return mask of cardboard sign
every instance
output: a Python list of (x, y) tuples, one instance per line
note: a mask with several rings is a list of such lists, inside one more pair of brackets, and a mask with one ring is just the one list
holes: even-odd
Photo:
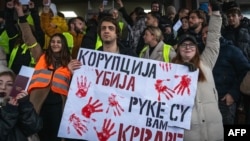
[(97, 141), (123, 141), (127, 140), (140, 141), (144, 140), (161, 141), (159, 140), (183, 141), (184, 133), (184, 129), (190, 129), (191, 117), (196, 91), (198, 79), (198, 70), (194, 72), (190, 72), (186, 66), (129, 56), (101, 51), (91, 50), (83, 48), (79, 50), (77, 59), (83, 64), (81, 68), (74, 71), (65, 107), (58, 134), (59, 137), (77, 139), (81, 139)]

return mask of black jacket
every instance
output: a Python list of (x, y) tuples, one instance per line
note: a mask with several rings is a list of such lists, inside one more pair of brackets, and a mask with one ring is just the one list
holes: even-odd
[(33, 107), (33, 106), (29, 101), (27, 97), (23, 102), (19, 102), (19, 106), (13, 106), (8, 104), (0, 109), (0, 141), (28, 141), (27, 137), (33, 134), (38, 132), (42, 127), (42, 120), (37, 114)]
[(240, 84), (243, 78), (247, 72), (250, 68), (250, 64), (247, 59), (243, 54), (241, 50), (238, 47), (234, 46), (232, 42), (227, 40), (221, 37), (220, 42), (220, 50), (219, 55), (217, 59), (217, 61), (213, 69), (213, 74), (217, 91), (218, 91), (218, 95), (220, 99), (226, 95), (228, 93), (233, 97), (236, 102), (239, 100), (241, 94), (240, 89)]
[[(125, 47), (122, 43), (118, 42), (117, 44), (119, 48), (119, 54), (127, 55), (135, 57), (139, 57), (138, 56), (133, 50), (133, 49)], [(103, 46), (102, 46), (97, 50), (102, 51), (103, 51)]]

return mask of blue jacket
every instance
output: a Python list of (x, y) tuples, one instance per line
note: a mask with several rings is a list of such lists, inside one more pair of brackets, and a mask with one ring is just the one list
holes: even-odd
[(219, 99), (223, 98), (228, 92), (234, 99), (236, 103), (239, 99), (241, 94), (240, 91), (240, 84), (247, 71), (250, 70), (250, 63), (249, 63), (247, 58), (245, 57), (243, 53), (238, 47), (234, 46), (232, 42), (225, 39), (226, 38), (221, 38), (220, 41), (220, 50), (219, 55), (217, 61), (213, 70), (213, 74), (215, 82), (216, 88), (218, 92)]

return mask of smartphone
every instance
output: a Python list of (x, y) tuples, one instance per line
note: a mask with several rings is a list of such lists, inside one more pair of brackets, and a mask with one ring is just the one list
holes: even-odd
[(21, 4), (22, 5), (29, 5), (30, 0), (19, 0), (19, 1)]

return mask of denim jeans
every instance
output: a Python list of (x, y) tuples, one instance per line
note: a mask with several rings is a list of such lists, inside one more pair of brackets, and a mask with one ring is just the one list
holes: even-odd
[(219, 101), (219, 109), (222, 115), (223, 121), (223, 125), (233, 125), (234, 123), (234, 121), (236, 113), (236, 103), (232, 103), (234, 104), (228, 106), (225, 101)]

